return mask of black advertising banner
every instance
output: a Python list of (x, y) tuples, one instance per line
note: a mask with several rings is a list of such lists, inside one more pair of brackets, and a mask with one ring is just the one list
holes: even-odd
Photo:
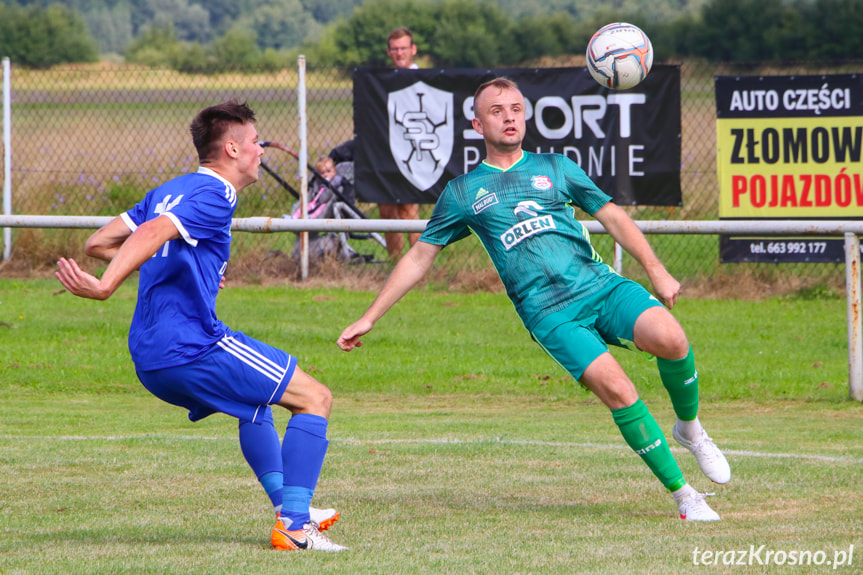
[(525, 97), (527, 126), (524, 148), (532, 152), (565, 154), (581, 166), (592, 180), (620, 205), (681, 205), (680, 168), (681, 140), (680, 95), (680, 71), (678, 66), (657, 65), (637, 88), (617, 92), (598, 85), (583, 68), (517, 69), (491, 70), (476, 69), (424, 70), (381, 69), (355, 69), (354, 76), (355, 173), (357, 194), (361, 200), (374, 203), (434, 203), (449, 180), (474, 169), (485, 157), (483, 138), (472, 129), (474, 90), (483, 82), (504, 75), (517, 83)]
[[(715, 77), (717, 113), (717, 166), (720, 191), (719, 219), (858, 219), (863, 217), (863, 188), (861, 164), (863, 149), (863, 75), (844, 75), (729, 77)], [(769, 238), (720, 236), (721, 262), (844, 262), (844, 241), (836, 238)]]

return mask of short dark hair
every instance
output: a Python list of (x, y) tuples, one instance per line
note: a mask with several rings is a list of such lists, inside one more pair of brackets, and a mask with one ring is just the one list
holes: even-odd
[(505, 77), (497, 77), (482, 84), (477, 88), (474, 94), (474, 103), (481, 93), (487, 89), (494, 87), (500, 90), (515, 90), (520, 91), (517, 84), (513, 81)]
[(390, 42), (406, 36), (410, 38), (412, 45), (414, 42), (413, 34), (411, 30), (405, 27), (400, 27), (395, 29), (388, 35), (387, 40), (387, 46), (389, 49)]
[(194, 145), (197, 151), (200, 163), (210, 160), (228, 130), (234, 125), (242, 125), (255, 122), (255, 113), (245, 102), (241, 103), (233, 99), (224, 103), (208, 107), (199, 112), (192, 122), (190, 129)]

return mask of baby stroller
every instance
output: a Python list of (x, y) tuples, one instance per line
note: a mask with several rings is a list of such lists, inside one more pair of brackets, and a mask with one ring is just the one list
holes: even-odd
[[(307, 166), (312, 176), (308, 185), (307, 204), (307, 218), (312, 219), (367, 219), (366, 215), (357, 207), (353, 187), (353, 164), (349, 162), (336, 163), (336, 176), (328, 181), (312, 165)], [(372, 255), (359, 254), (348, 242), (349, 239), (372, 239), (387, 247), (384, 238), (378, 233), (362, 234), (343, 232), (309, 232), (309, 256), (311, 260), (320, 260), (330, 256), (342, 262), (371, 262), (375, 261)], [(298, 200), (299, 193), (262, 161), (261, 167)], [(298, 201), (293, 207), (290, 214), (283, 214), (284, 218), (301, 219), (301, 207)], [(277, 147), (297, 157), (296, 153), (284, 146), (275, 142), (261, 142), (262, 147)], [(295, 242), (292, 256), (296, 258), (300, 257), (300, 242)]]

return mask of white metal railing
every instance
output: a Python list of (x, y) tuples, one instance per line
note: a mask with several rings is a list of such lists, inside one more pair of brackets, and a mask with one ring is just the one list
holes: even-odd
[[(741, 235), (748, 234), (771, 235), (807, 235), (843, 237), (847, 233), (863, 236), (863, 220), (764, 220), (760, 221), (744, 220), (715, 221), (685, 220), (651, 220), (634, 222), (646, 234), (712, 235), (723, 234)], [(334, 219), (322, 219), (304, 220), (276, 217), (234, 218), (232, 230), (260, 233), (314, 231), (319, 232), (422, 232), (429, 220)], [(109, 216), (53, 216), (31, 215), (0, 215), (0, 227), (43, 228), (98, 228), (114, 219)], [(591, 234), (603, 234), (606, 230), (596, 221), (590, 220), (582, 223)]]
[[(834, 221), (810, 220), (753, 221), (749, 220), (709, 221), (635, 221), (636, 225), (646, 234), (675, 234), (706, 235), (727, 234), (840, 236), (845, 238), (847, 318), (849, 370), (849, 394), (854, 400), (863, 401), (863, 341), (861, 323), (860, 247), (859, 236), (863, 234), (863, 221), (838, 220)], [(258, 233), (297, 232), (307, 231), (326, 232), (423, 232), (428, 220), (332, 219), (298, 220), (268, 217), (235, 218), (231, 230)], [(0, 228), (98, 228), (110, 222), (113, 217), (66, 216), (0, 215)], [(584, 225), (592, 235), (607, 233), (598, 221), (585, 221)]]

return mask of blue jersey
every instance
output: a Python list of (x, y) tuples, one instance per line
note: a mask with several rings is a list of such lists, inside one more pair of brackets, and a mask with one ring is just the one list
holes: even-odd
[(569, 306), (588, 294), (603, 288), (607, 282), (619, 277), (602, 260), (591, 245), (588, 231), (575, 217), (574, 205), (592, 215), (612, 199), (594, 184), (577, 164), (562, 155), (524, 152), (522, 158), (507, 170), (499, 169), (484, 162), (474, 170), (449, 182), (438, 201), (428, 225), (420, 240), (432, 244), (445, 246), (474, 233), (483, 244), (498, 272), (510, 298), (526, 327), (530, 329), (544, 317)]
[(236, 190), (229, 182), (207, 168), (200, 168), (197, 173), (180, 176), (149, 192), (143, 200), (121, 216), (132, 231), (144, 222), (163, 215), (170, 217), (182, 237), (165, 243), (152, 257), (140, 267), (138, 297), (129, 335), (129, 348), (137, 370), (148, 371), (187, 364), (206, 352), (227, 333), (228, 329), (216, 316), (215, 310), (220, 281), (225, 271), (230, 254), (231, 233), (230, 228), (237, 199)]

